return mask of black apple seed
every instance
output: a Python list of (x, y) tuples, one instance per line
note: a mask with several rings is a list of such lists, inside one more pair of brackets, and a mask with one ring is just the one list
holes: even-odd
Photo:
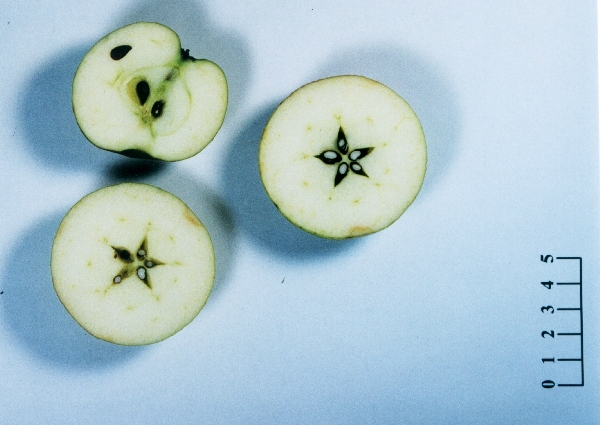
[(162, 114), (165, 102), (161, 100), (155, 102), (153, 106), (152, 105), (151, 115), (155, 118), (159, 118)]
[(128, 52), (132, 49), (132, 47), (128, 45), (121, 45), (116, 47), (111, 50), (110, 55), (113, 60), (117, 61), (121, 59), (126, 56)]
[(150, 89), (149, 85), (146, 81), (142, 80), (136, 85), (136, 93), (140, 102), (141, 106), (145, 104), (150, 94)]

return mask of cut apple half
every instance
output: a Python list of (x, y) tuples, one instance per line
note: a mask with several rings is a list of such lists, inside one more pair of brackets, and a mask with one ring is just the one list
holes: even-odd
[(87, 139), (100, 148), (132, 157), (173, 161), (185, 159), (195, 155), (211, 142), (222, 125), (227, 107), (228, 94), (226, 77), (218, 65), (208, 60), (196, 59), (189, 55), (189, 50), (182, 50), (178, 35), (169, 28), (158, 23), (138, 22), (121, 28), (109, 34), (96, 43), (84, 57), (77, 70), (73, 82), (72, 103), (77, 123)]
[(259, 167), (262, 181), (268, 195), (284, 216), (297, 226), (313, 234), (327, 238), (340, 239), (366, 235), (386, 228), (399, 218), (411, 204), (419, 192), (425, 177), (427, 157), (425, 137), (420, 122), (408, 103), (392, 90), (380, 83), (361, 76), (336, 76), (309, 83), (294, 92), (279, 105), (269, 120), (262, 135), (259, 152)]
[(215, 258), (211, 239), (205, 227), (191, 210), (177, 197), (153, 186), (134, 183), (125, 183), (98, 190), (84, 197), (71, 208), (60, 224), (52, 247), (51, 270), (54, 287), (59, 299), (70, 314), (84, 329), (97, 338), (122, 345), (143, 345), (158, 342), (178, 332), (195, 318), (205, 304), (211, 291), (215, 276)]

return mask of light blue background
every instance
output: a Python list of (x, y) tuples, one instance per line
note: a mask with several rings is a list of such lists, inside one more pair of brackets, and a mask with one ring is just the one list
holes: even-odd
[[(0, 8), (0, 204), (0, 422), (19, 424), (147, 424), (154, 423), (291, 424), (325, 423), (338, 424), (495, 424), (600, 423), (598, 277), (598, 172), (597, 17), (595, 1), (476, 1), (274, 2), (119, 0), (44, 2), (9, 1)], [(428, 172), (422, 192), (402, 218), (385, 231), (356, 241), (326, 242), (297, 230), (278, 214), (262, 190), (257, 169), (257, 145), (263, 126), (276, 105), (299, 86), (322, 76), (356, 73), (379, 80), (406, 98), (421, 119), (429, 148)], [(50, 246), (61, 218), (80, 197), (104, 185), (131, 180), (149, 182), (177, 194), (194, 209), (212, 233), (218, 256), (218, 278), (208, 304), (190, 326), (162, 343), (140, 348), (114, 346), (91, 338), (68, 315), (53, 293), (49, 268)], [(158, 20), (174, 29), (193, 56), (210, 58), (222, 66), (230, 83), (230, 104), (225, 124), (215, 140), (200, 155), (179, 163), (149, 168), (94, 147), (81, 136), (70, 107), (71, 81), (79, 61), (94, 42), (113, 29), (136, 20)], [(540, 263), (540, 254), (584, 257), (585, 387), (542, 389), (542, 380), (570, 378), (565, 365), (542, 363), (541, 358), (571, 354), (567, 343), (541, 338), (541, 331), (571, 332), (578, 323), (566, 315), (543, 315), (540, 306), (571, 302), (574, 295), (563, 289), (546, 290), (539, 282), (573, 274), (566, 262)]]

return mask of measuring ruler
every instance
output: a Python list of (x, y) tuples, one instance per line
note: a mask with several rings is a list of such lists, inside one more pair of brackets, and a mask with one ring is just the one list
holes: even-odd
[(557, 387), (584, 387), (583, 316), (582, 289), (582, 257), (554, 257), (550, 255), (540, 255), (540, 261), (545, 263), (544, 270), (549, 279), (539, 282), (543, 287), (553, 292), (547, 294), (546, 298), (550, 299), (552, 304), (543, 305), (540, 310), (546, 319), (544, 325), (548, 324), (548, 328), (541, 331), (541, 336), (549, 343), (544, 345), (544, 351), (551, 352), (555, 355), (542, 357), (544, 373), (553, 379), (544, 379), (541, 384), (543, 388), (550, 389)]

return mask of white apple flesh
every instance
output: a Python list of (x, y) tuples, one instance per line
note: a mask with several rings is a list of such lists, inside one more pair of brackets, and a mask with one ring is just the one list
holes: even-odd
[(190, 209), (177, 197), (152, 185), (125, 183), (103, 188), (86, 196), (71, 208), (60, 224), (52, 247), (51, 268), (54, 287), (59, 299), (74, 319), (92, 335), (103, 340), (124, 345), (143, 345), (158, 342), (176, 333), (192, 321), (205, 304), (211, 291), (215, 275), (215, 262), (213, 246), (207, 230)]
[(261, 140), (259, 154), (259, 165), (262, 181), (268, 195), (285, 217), (300, 228), (319, 236), (335, 239), (349, 238), (377, 232), (389, 226), (400, 217), (416, 198), (424, 180), (427, 158), (425, 137), (417, 116), (408, 104), (396, 93), (381, 83), (359, 76), (336, 76), (310, 83), (297, 90), (281, 103), (268, 121)]
[(167, 27), (158, 23), (138, 22), (112, 32), (96, 43), (84, 57), (76, 72), (73, 83), (72, 103), (77, 122), (85, 136), (98, 147), (133, 157), (161, 159), (167, 161), (176, 161), (194, 156), (213, 140), (224, 120), (227, 106), (227, 82), (223, 71), (212, 61), (195, 59), (182, 49), (178, 35)]

